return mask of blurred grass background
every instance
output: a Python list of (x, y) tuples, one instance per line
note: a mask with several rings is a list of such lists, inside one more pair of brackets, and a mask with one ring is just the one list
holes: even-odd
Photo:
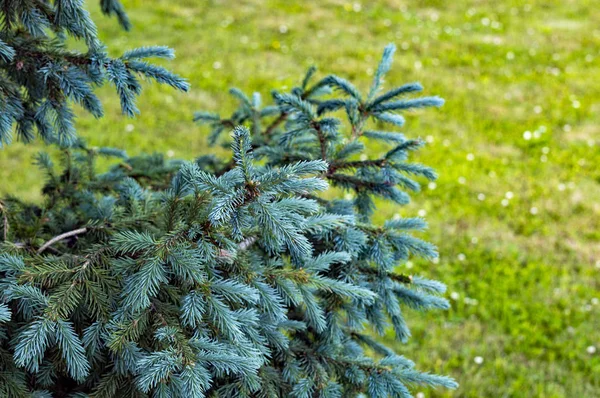
[[(230, 111), (234, 104), (225, 91), (233, 85), (247, 92), (258, 91), (267, 99), (272, 88), (286, 88), (296, 84), (308, 66), (318, 64), (321, 75), (334, 72), (366, 89), (384, 45), (392, 41), (399, 47), (387, 87), (411, 81), (422, 81), (426, 94), (439, 94), (448, 101), (441, 110), (428, 110), (409, 117), (404, 133), (425, 138), (430, 143), (415, 159), (436, 168), (441, 177), (435, 184), (429, 184), (407, 207), (384, 206), (379, 213), (382, 220), (397, 213), (404, 216), (425, 215), (432, 227), (423, 237), (439, 245), (441, 256), (438, 263), (408, 262), (409, 271), (447, 282), (453, 309), (445, 313), (409, 313), (414, 338), (406, 345), (395, 343), (397, 351), (416, 361), (420, 369), (454, 376), (462, 386), (455, 392), (422, 390), (418, 397), (600, 397), (600, 83), (600, 9), (596, 1), (417, 1), (385, 0), (356, 2), (340, 0), (305, 1), (215, 0), (133, 0), (123, 1), (135, 26), (131, 34), (121, 31), (116, 21), (101, 16), (96, 0), (87, 2), (103, 38), (114, 56), (136, 46), (162, 44), (177, 49), (177, 59), (168, 66), (191, 81), (193, 87), (190, 95), (149, 84), (138, 103), (143, 115), (133, 120), (120, 115), (118, 99), (111, 87), (100, 90), (107, 115), (98, 121), (80, 111), (77, 129), (93, 145), (118, 146), (132, 154), (157, 151), (186, 159), (208, 151), (205, 132), (190, 121), (194, 110)], [(42, 177), (31, 164), (31, 156), (42, 147), (15, 144), (0, 152), (0, 194), (16, 194), (38, 200)]]

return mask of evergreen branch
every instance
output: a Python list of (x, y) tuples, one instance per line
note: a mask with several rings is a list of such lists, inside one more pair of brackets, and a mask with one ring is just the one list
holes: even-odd
[(40, 254), (54, 244), (64, 239), (74, 236), (86, 233), (88, 230), (88, 228), (84, 227), (61, 234), (54, 237), (45, 243), (37, 250), (37, 254)]
[(364, 267), (360, 267), (360, 271), (366, 274), (377, 276), (384, 276), (389, 278), (394, 281), (405, 284), (413, 284), (413, 275), (400, 274), (388, 271), (383, 271), (370, 267)]
[(346, 185), (352, 186), (356, 189), (362, 189), (360, 188), (369, 189), (375, 191), (380, 189), (383, 187), (391, 187), (395, 184), (389, 182), (385, 182), (381, 183), (360, 178), (344, 174), (327, 174), (326, 177), (341, 184)]
[(164, 46), (144, 46), (131, 50), (127, 51), (123, 54), (121, 58), (126, 60), (135, 59), (140, 59), (154, 57), (162, 58), (167, 59), (173, 59), (175, 56), (174, 52), (171, 48)]
[(376, 106), (387, 101), (389, 101), (397, 97), (408, 93), (422, 91), (423, 87), (418, 83), (410, 83), (397, 88), (393, 89), (382, 95), (376, 98), (368, 105), (367, 109), (371, 109)]
[(37, 372), (42, 361), (47, 348), (55, 339), (54, 335), (56, 328), (56, 322), (43, 318), (39, 318), (22, 330), (18, 337), (18, 341), (14, 351), (14, 360), (16, 365), (20, 367), (25, 367), (35, 372)]
[(388, 159), (373, 159), (375, 160), (355, 161), (339, 162), (335, 162), (331, 163), (329, 167), (328, 174), (333, 174), (336, 170), (350, 169), (354, 169), (364, 167), (378, 167), (380, 168), (386, 166), (389, 161)]
[(390, 70), (394, 52), (395, 52), (396, 48), (394, 44), (388, 44), (385, 48), (382, 57), (381, 61), (379, 65), (375, 74), (371, 88), (369, 92), (368, 99), (372, 99), (377, 92), (380, 86), (382, 81), (385, 74)]
[(323, 79), (316, 85), (321, 86), (329, 86), (339, 90), (359, 101), (361, 101), (361, 95), (357, 88), (347, 80), (334, 75), (329, 75)]
[(11, 317), (11, 311), (10, 309), (6, 304), (0, 303), (0, 324), (10, 321)]
[(1, 200), (0, 203), (0, 212), (2, 212), (3, 222), (3, 241), (7, 241), (8, 240), (9, 226), (8, 217), (6, 209), (4, 204)]
[(66, 363), (69, 374), (72, 378), (80, 382), (82, 382), (89, 375), (90, 365), (85, 355), (85, 351), (78, 335), (77, 335), (71, 322), (67, 322), (61, 319), (58, 319), (54, 328), (55, 337), (61, 352), (62, 356)]

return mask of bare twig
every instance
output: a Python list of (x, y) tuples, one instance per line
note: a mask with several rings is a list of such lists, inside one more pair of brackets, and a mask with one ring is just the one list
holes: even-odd
[(272, 122), (271, 125), (268, 126), (263, 135), (268, 137), (269, 136), (270, 136), (275, 129), (288, 118), (288, 114), (284, 112), (282, 112), (279, 117)]
[[(245, 239), (241, 242), (238, 245), (237, 252), (246, 250), (255, 243), (258, 239), (257, 237), (253, 236), (252, 236)], [(221, 249), (219, 255), (220, 258), (227, 261), (232, 260), (235, 254), (225, 249)]]
[(326, 161), (327, 159), (327, 144), (325, 136), (322, 131), (321, 126), (318, 122), (312, 122), (312, 127), (316, 130), (320, 145), (321, 152), (321, 156), (322, 160)]
[(85, 233), (89, 230), (86, 227), (67, 232), (59, 235), (51, 239), (42, 245), (37, 251), (38, 255), (44, 251), (52, 245), (57, 242), (72, 236), (74, 236)]
[(258, 240), (258, 238), (254, 236), (244, 239), (242, 242), (241, 241), (238, 245), (238, 250), (242, 251), (247, 249)]

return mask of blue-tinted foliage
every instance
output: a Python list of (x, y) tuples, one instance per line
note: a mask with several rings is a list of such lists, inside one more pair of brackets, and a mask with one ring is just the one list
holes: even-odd
[[(15, 134), (20, 140), (28, 142), (34, 139), (36, 134), (46, 142), (57, 143), (62, 146), (71, 146), (77, 142), (73, 126), (74, 116), (71, 104), (75, 103), (96, 117), (103, 116), (102, 104), (94, 93), (95, 88), (107, 81), (114, 85), (119, 96), (123, 113), (132, 116), (138, 112), (134, 101), (141, 91), (140, 78), (145, 78), (169, 85), (179, 90), (186, 91), (190, 88), (186, 81), (162, 67), (150, 64), (142, 59), (155, 57), (170, 59), (174, 57), (173, 51), (165, 47), (144, 47), (128, 51), (120, 58), (111, 58), (98, 38), (96, 27), (84, 6), (83, 0), (58, 0), (53, 2), (36, 0), (4, 0), (0, 2), (2, 25), (0, 35), (0, 147), (11, 143)], [(109, 15), (116, 15), (123, 27), (129, 29), (130, 23), (119, 0), (100, 0), (102, 11)], [(86, 53), (67, 49), (67, 41), (69, 37), (82, 41), (87, 47)]]
[[(395, 48), (388, 45), (367, 95), (342, 78), (330, 76), (312, 83), (317, 71), (311, 67), (301, 85), (286, 93), (272, 92), (274, 104), (263, 106), (261, 95), (230, 90), (239, 106), (229, 118), (199, 111), (194, 119), (211, 127), (209, 141), (230, 140), (231, 159), (204, 156), (192, 161), (166, 160), (159, 154), (129, 158), (125, 152), (109, 148), (91, 148), (75, 137), (70, 110), (63, 102), (40, 102), (40, 125), (46, 125), (48, 134), (72, 143), (58, 163), (43, 153), (35, 158), (46, 179), (43, 205), (31, 205), (10, 197), (0, 203), (4, 222), (0, 255), (0, 367), (0, 393), (10, 396), (135, 397), (409, 397), (414, 386), (457, 387), (450, 378), (419, 372), (412, 361), (398, 355), (375, 337), (393, 328), (397, 340), (406, 341), (411, 335), (405, 316), (407, 311), (448, 309), (443, 283), (398, 272), (396, 267), (412, 257), (437, 258), (437, 248), (413, 235), (427, 228), (422, 218), (397, 218), (376, 226), (372, 221), (377, 197), (403, 205), (424, 181), (437, 178), (429, 167), (408, 162), (410, 154), (424, 143), (385, 128), (384, 122), (401, 125), (403, 110), (441, 105), (438, 98), (402, 98), (423, 89), (417, 82), (379, 94)], [(148, 57), (172, 58), (172, 52), (162, 46), (132, 50), (116, 61), (97, 58), (111, 83), (115, 85), (127, 113), (136, 113), (134, 101), (140, 87), (133, 75), (139, 72), (180, 89), (187, 88), (181, 79), (144, 61)], [(101, 114), (89, 85), (99, 76), (86, 74), (75, 67), (58, 63), (44, 65), (41, 72), (72, 101)], [(115, 158), (117, 163), (107, 171), (97, 175), (94, 164), (100, 155)], [(375, 158), (367, 156), (372, 141), (389, 145), (388, 151)], [(93, 31), (77, 25), (73, 34), (91, 42)], [(119, 3), (102, 2), (108, 13), (121, 14)], [(59, 2), (67, 19), (77, 1)], [(11, 58), (11, 50), (0, 41), (0, 57)], [(13, 104), (12, 114), (28, 113), (22, 105)], [(342, 200), (337, 189), (325, 193), (331, 185), (345, 191)]]

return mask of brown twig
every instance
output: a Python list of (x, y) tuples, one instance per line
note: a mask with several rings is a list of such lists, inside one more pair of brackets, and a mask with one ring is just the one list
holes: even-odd
[(288, 113), (282, 112), (279, 117), (272, 122), (267, 128), (264, 133), (264, 136), (268, 137), (278, 126), (288, 118)]
[(322, 131), (321, 126), (318, 122), (312, 122), (312, 127), (316, 130), (319, 141), (321, 153), (321, 156), (322, 160), (326, 161), (327, 159), (327, 144), (325, 136)]
[[(238, 249), (237, 247), (238, 252), (246, 250), (255, 243), (258, 239), (257, 237), (253, 236), (246, 238), (241, 242), (238, 245)], [(227, 250), (221, 248), (219, 256), (223, 259), (228, 260), (229, 260), (233, 258), (233, 253)]]
[(89, 230), (86, 227), (67, 232), (54, 237), (42, 245), (37, 251), (39, 255), (52, 245), (57, 242), (72, 236), (74, 236), (85, 233)]

